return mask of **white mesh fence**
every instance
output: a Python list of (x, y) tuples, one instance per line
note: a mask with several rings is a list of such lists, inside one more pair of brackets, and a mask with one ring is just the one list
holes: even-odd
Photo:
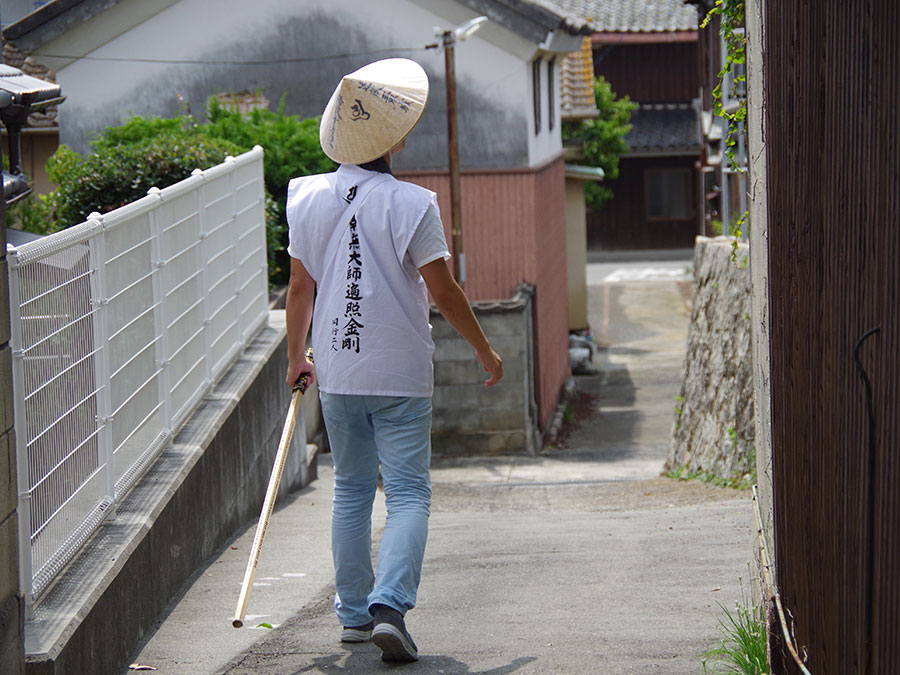
[(30, 605), (85, 542), (199, 404), (209, 387), (230, 365), (267, 318), (267, 274), (262, 152), (260, 147), (162, 190), (152, 189), (146, 197), (102, 216), (94, 214), (83, 224), (8, 251), (19, 500), (20, 566), (27, 601)]

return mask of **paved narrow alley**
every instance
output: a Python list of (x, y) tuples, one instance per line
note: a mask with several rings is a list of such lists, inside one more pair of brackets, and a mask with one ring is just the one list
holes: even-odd
[[(689, 262), (588, 264), (590, 319), (600, 349), (593, 360), (597, 373), (576, 377), (576, 393), (560, 441), (537, 457), (436, 460), (430, 535), (418, 605), (406, 618), (420, 651), (420, 661), (400, 668), (409, 673), (612, 673), (702, 673), (701, 654), (717, 642), (721, 605), (734, 606), (753, 555), (749, 494), (695, 483), (676, 482), (659, 476), (667, 451), (688, 326)], [(374, 644), (342, 645), (333, 611), (329, 543), (330, 471), (327, 454), (320, 458), (320, 478), (277, 511), (270, 526), (245, 629), (235, 631), (229, 623), (253, 534), (254, 523), (201, 572), (134, 660), (165, 673), (287, 674), (313, 672), (377, 673), (398, 668), (381, 662)], [(383, 499), (377, 500), (376, 529), (383, 523)]]

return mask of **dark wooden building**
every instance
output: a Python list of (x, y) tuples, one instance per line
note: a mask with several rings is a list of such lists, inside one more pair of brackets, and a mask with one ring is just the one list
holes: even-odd
[(680, 0), (667, 0), (651, 3), (634, 0), (556, 0), (556, 4), (590, 21), (595, 31), (592, 36), (594, 74), (606, 78), (617, 97), (627, 96), (640, 105), (632, 116), (632, 129), (626, 138), (630, 151), (620, 159), (618, 179), (607, 183), (615, 195), (602, 210), (588, 213), (588, 245), (590, 250), (691, 248), (696, 235), (704, 232), (703, 138), (700, 109), (701, 73), (699, 65), (697, 8)]

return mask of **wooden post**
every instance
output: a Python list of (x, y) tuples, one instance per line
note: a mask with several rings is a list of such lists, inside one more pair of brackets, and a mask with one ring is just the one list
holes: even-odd
[(443, 42), (445, 58), (448, 140), (448, 150), (450, 185), (452, 234), (454, 263), (453, 267), (456, 280), (463, 288), (465, 283), (465, 261), (463, 247), (461, 216), (459, 160), (455, 69), (455, 37), (453, 31), (444, 31), (443, 36)]

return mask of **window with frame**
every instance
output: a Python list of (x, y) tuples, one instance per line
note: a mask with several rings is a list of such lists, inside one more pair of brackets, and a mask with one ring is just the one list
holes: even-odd
[(555, 120), (555, 102), (554, 79), (554, 60), (551, 59), (547, 61), (547, 77), (548, 85), (547, 89), (548, 101), (548, 127), (551, 132), (554, 128)]
[(536, 136), (540, 132), (541, 126), (541, 66), (542, 60), (539, 56), (532, 64), (533, 90), (534, 132)]
[(694, 218), (691, 169), (649, 169), (645, 171), (645, 193), (646, 215), (648, 220), (688, 220)]

